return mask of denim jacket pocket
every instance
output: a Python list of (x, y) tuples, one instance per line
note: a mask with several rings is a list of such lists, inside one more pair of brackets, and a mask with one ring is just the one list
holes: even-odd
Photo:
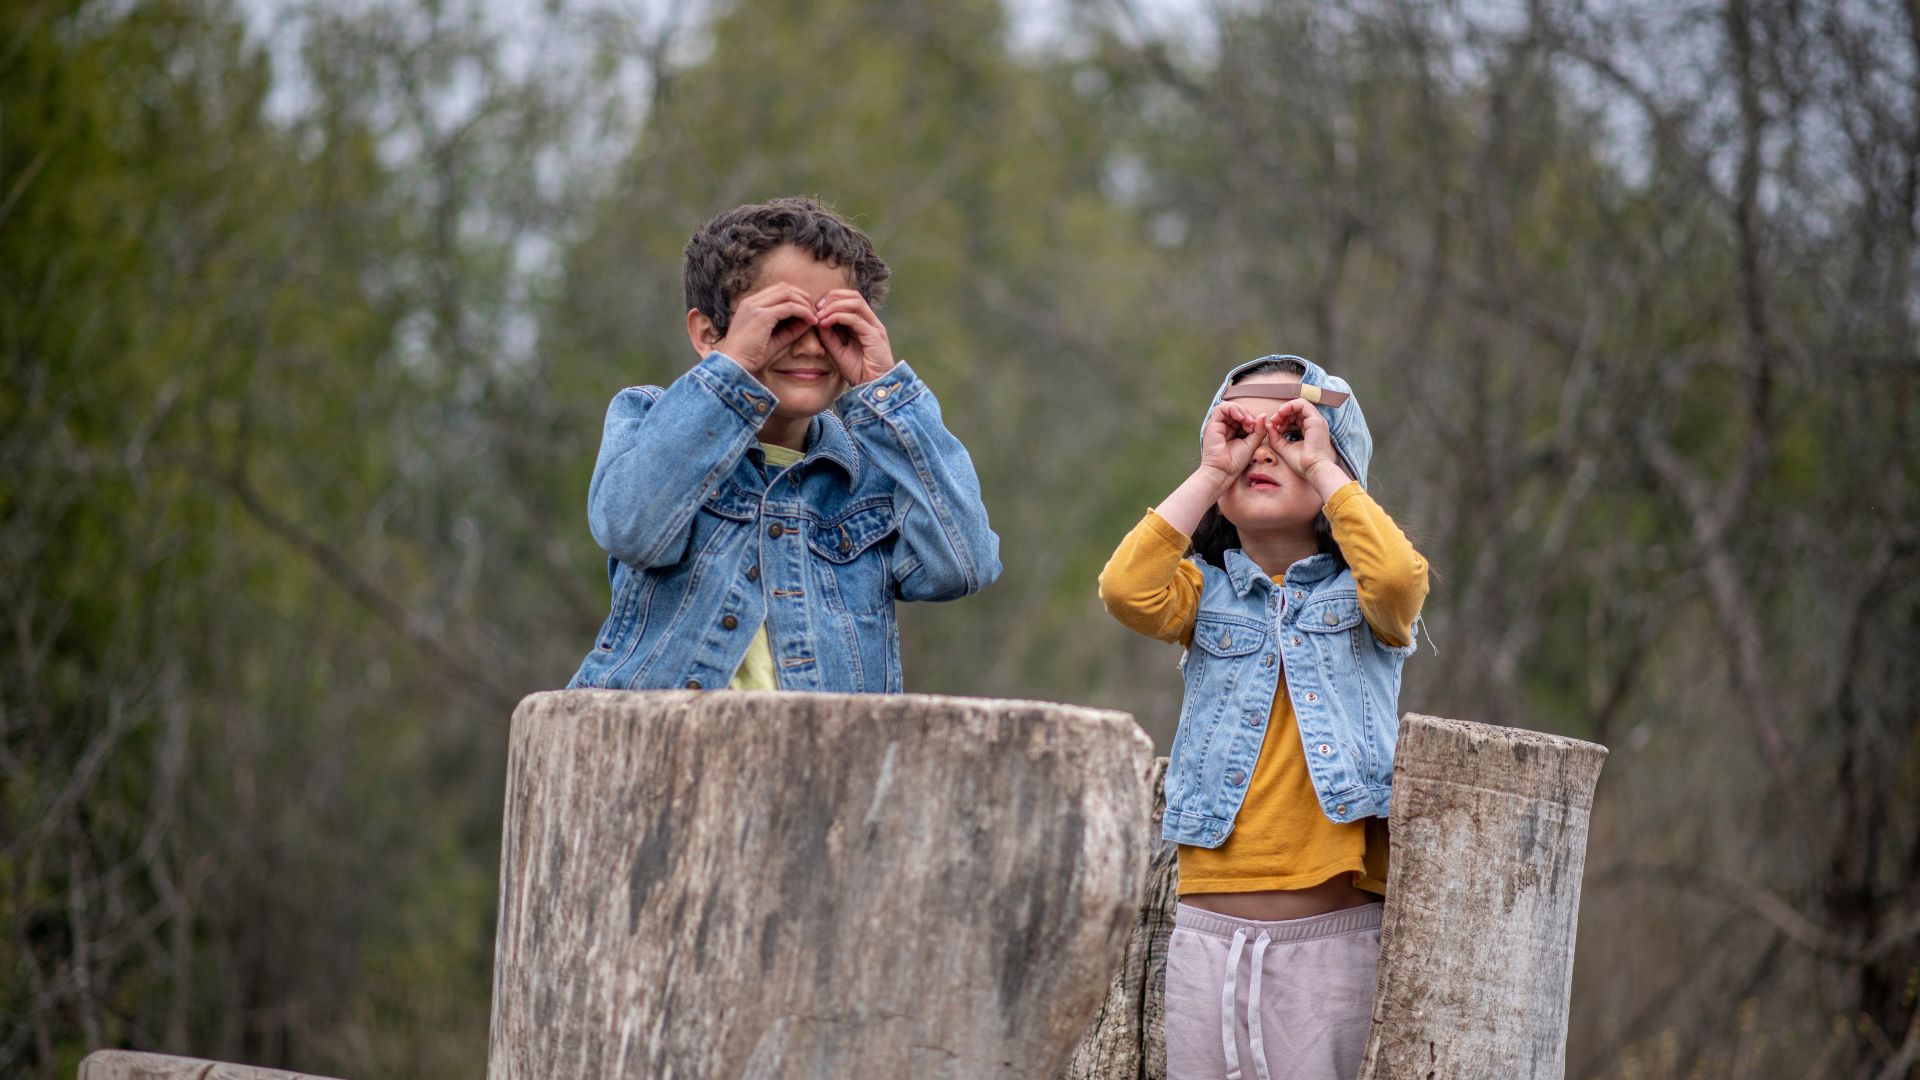
[(880, 542), (895, 534), (896, 522), (891, 499), (874, 499), (846, 508), (834, 516), (810, 526), (806, 540), (821, 575), (830, 605), (853, 614), (870, 614), (886, 609), (892, 602), (886, 546)]
[(702, 508), (721, 517), (738, 522), (752, 522), (758, 516), (760, 505), (759, 497), (743, 489), (735, 480), (729, 478), (719, 482), (702, 503)]
[(1336, 674), (1349, 675), (1356, 671), (1360, 662), (1358, 650), (1362, 642), (1362, 635), (1369, 634), (1356, 596), (1349, 594), (1316, 599), (1303, 608), (1295, 624), (1299, 630), (1311, 636), (1316, 654), (1328, 670)]
[(1260, 646), (1266, 635), (1266, 630), (1251, 620), (1203, 614), (1196, 620), (1192, 644), (1204, 652), (1218, 658), (1231, 658), (1245, 655)]

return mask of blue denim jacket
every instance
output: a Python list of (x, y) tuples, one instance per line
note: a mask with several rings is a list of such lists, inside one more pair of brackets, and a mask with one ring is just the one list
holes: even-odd
[[(1352, 571), (1337, 568), (1333, 556), (1320, 553), (1292, 564), (1279, 584), (1237, 548), (1226, 553), (1224, 569), (1201, 562), (1203, 586), (1190, 649), (1182, 659), (1185, 693), (1167, 774), (1163, 836), (1181, 844), (1217, 848), (1231, 832), (1263, 745), (1267, 719), (1284, 670), (1310, 776), (1324, 812), (1335, 823), (1388, 814), (1402, 667), (1416, 643), (1397, 648), (1380, 641), (1363, 618)], [(1354, 396), (1337, 408), (1319, 407), (1330, 426), (1334, 447), (1364, 488), (1373, 442)], [(1352, 393), (1348, 384), (1301, 357), (1286, 356), (1306, 367), (1303, 383)], [(1273, 357), (1263, 357), (1230, 371), (1208, 408), (1209, 416), (1237, 372)]]
[(650, 385), (624, 390), (612, 400), (589, 492), (589, 521), (594, 539), (609, 553), (611, 611), (569, 687), (725, 688), (764, 621), (781, 689), (896, 693), (903, 688), (894, 600), (948, 600), (978, 591), (999, 576), (998, 539), (990, 528), (970, 456), (943, 424), (935, 396), (906, 363), (840, 396), (833, 411), (812, 418), (803, 460), (785, 469), (767, 469), (756, 435), (777, 397), (731, 359), (714, 352), (666, 389)]

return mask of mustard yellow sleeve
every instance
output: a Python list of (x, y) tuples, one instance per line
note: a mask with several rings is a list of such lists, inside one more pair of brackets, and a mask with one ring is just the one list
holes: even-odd
[(1387, 645), (1404, 648), (1412, 642), (1414, 624), (1429, 589), (1427, 563), (1387, 513), (1355, 482), (1349, 482), (1330, 497), (1323, 510), (1355, 579), (1362, 613), (1378, 638)]
[(1141, 634), (1172, 643), (1188, 645), (1191, 640), (1203, 579), (1200, 569), (1184, 557), (1190, 539), (1151, 511), (1127, 534), (1099, 575), (1099, 595), (1107, 611), (1125, 626)]

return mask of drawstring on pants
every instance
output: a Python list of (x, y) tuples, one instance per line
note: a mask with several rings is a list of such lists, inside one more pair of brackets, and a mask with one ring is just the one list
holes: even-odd
[[(1247, 935), (1245, 928), (1236, 928), (1230, 948), (1222, 992), (1222, 1044), (1228, 1068), (1227, 1080), (1242, 1080), (1235, 1028), (1234, 1011), (1238, 966)], [(1251, 961), (1252, 966), (1246, 1016), (1249, 1033), (1249, 1050), (1258, 1080), (1272, 1080), (1266, 1061), (1260, 1015), (1261, 982), (1264, 956), (1271, 939), (1267, 931), (1263, 929), (1255, 940)]]

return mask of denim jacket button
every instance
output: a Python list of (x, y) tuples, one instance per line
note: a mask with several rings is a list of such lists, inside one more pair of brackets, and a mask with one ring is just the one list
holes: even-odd
[(1348, 813), (1348, 808), (1346, 804), (1338, 804), (1335, 808), (1335, 813), (1340, 816), (1344, 816)]
[(1317, 752), (1323, 756), (1332, 754), (1332, 747), (1326, 743), (1321, 743), (1316, 748)]
[(1301, 639), (1298, 635), (1294, 635), (1291, 639), (1291, 644), (1295, 646), (1301, 645)]
[(746, 576), (749, 581), (757, 581), (760, 573), (757, 564), (749, 567), (746, 572)]
[(767, 535), (771, 538), (778, 538), (782, 536), (785, 530), (782, 525), (776, 522), (770, 525), (767, 531)]
[(700, 680), (696, 678), (690, 678), (684, 683), (686, 689), (698, 690), (702, 688)]
[(1326, 625), (1335, 625), (1338, 621), (1338, 617), (1334, 612), (1328, 611), (1323, 618)]
[(1229, 782), (1237, 786), (1243, 782), (1245, 778), (1245, 774), (1239, 770), (1234, 770), (1228, 774), (1227, 778)]
[(768, 409), (767, 403), (763, 400), (754, 400), (753, 405), (754, 411), (759, 414), (765, 414)]
[(738, 624), (738, 620), (736, 616), (728, 614), (720, 621), (724, 629), (731, 630), (737, 628)]
[(1264, 717), (1260, 714), (1254, 713), (1247, 716), (1245, 722), (1247, 726), (1257, 728), (1262, 724)]
[(1318, 701), (1317, 692), (1310, 691), (1306, 693), (1305, 698), (1310, 703)]
[(890, 388), (882, 386), (876, 389), (873, 393), (873, 397), (877, 400), (885, 400), (890, 394)]

